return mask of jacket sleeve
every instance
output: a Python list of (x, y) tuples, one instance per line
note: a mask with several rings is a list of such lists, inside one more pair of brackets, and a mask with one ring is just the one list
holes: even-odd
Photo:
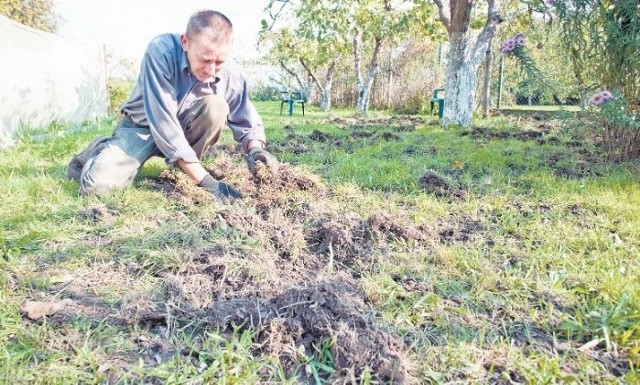
[(229, 105), (230, 113), (228, 121), (228, 125), (231, 129), (236, 142), (241, 143), (245, 152), (248, 152), (248, 143), (252, 140), (258, 140), (266, 145), (266, 136), (262, 120), (249, 97), (249, 91), (246, 79), (242, 73), (238, 71), (237, 76), (232, 76), (229, 83)]
[(199, 161), (194, 151), (189, 144), (180, 125), (177, 115), (178, 109), (177, 92), (172, 82), (176, 65), (167, 54), (173, 49), (163, 49), (158, 41), (152, 41), (145, 54), (141, 66), (141, 74), (143, 90), (143, 105), (154, 141), (169, 163), (174, 163), (180, 159), (190, 163), (194, 163)]

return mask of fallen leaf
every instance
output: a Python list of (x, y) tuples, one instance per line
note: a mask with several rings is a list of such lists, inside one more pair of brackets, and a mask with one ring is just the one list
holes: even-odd
[(462, 169), (466, 166), (465, 165), (463, 162), (456, 160), (453, 165), (455, 169)]
[(66, 299), (56, 302), (47, 302), (29, 301), (25, 302), (21, 308), (21, 311), (26, 314), (29, 319), (35, 320), (47, 315), (53, 315), (58, 312), (62, 310), (69, 304), (73, 302), (71, 299)]

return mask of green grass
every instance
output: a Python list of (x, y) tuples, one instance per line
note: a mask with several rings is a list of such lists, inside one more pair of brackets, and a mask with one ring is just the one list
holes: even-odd
[[(359, 272), (358, 285), (384, 328), (403, 337), (415, 376), (422, 383), (640, 383), (640, 164), (613, 165), (602, 162), (597, 141), (570, 121), (546, 121), (555, 128), (540, 141), (520, 139), (513, 134), (535, 128), (541, 123), (500, 117), (476, 122), (477, 126), (505, 136), (474, 134), (472, 130), (442, 130), (431, 116), (407, 131), (379, 123), (357, 128), (331, 121), (356, 117), (351, 110), (339, 110), (327, 115), (310, 106), (304, 118), (297, 109), (292, 117), (279, 115), (279, 103), (258, 103), (273, 148), (280, 148), (279, 159), (317, 176), (329, 190), (330, 208), (338, 215), (355, 212), (365, 218), (383, 207), (408, 224), (437, 228), (436, 241), (417, 245), (399, 239), (372, 254), (370, 266)], [(231, 334), (208, 328), (199, 319), (174, 319), (171, 325), (114, 322), (113, 314), (138, 309), (146, 303), (160, 304), (166, 296), (166, 274), (179, 274), (205, 250), (229, 249), (246, 257), (230, 259), (230, 268), (253, 274), (257, 280), (269, 275), (269, 269), (254, 265), (249, 256), (260, 256), (264, 242), (234, 228), (202, 226), (220, 215), (221, 207), (176, 201), (155, 190), (146, 178), (156, 178), (166, 167), (161, 160), (150, 160), (132, 188), (99, 198), (78, 196), (78, 184), (65, 178), (66, 163), (98, 134), (109, 135), (116, 122), (106, 120), (73, 129), (62, 124), (21, 134), (16, 148), (0, 153), (0, 327), (0, 383), (216, 383), (297, 382), (279, 358), (260, 352), (255, 331), (237, 330)], [(19, 312), (25, 300), (61, 299), (71, 290), (83, 308), (61, 320), (55, 316), (32, 322)], [(297, 372), (318, 383), (331, 376), (335, 364), (329, 339), (299, 359)], [(430, 169), (443, 176), (466, 195), (458, 200), (435, 196), (422, 189), (419, 179)], [(103, 205), (117, 213), (107, 221), (93, 221), (84, 214), (95, 205)], [(334, 137), (340, 144), (309, 139), (315, 129)], [(292, 151), (291, 143), (298, 141), (306, 146), (306, 152)], [(222, 143), (233, 143), (229, 132), (224, 133)], [(370, 136), (353, 135), (357, 130), (369, 132)], [(383, 132), (398, 136), (387, 141)]]

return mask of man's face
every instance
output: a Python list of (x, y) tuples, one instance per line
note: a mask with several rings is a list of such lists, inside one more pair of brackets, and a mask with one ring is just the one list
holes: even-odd
[(210, 78), (219, 72), (228, 58), (232, 47), (232, 43), (222, 43), (213, 41), (206, 32), (188, 38), (184, 33), (181, 37), (182, 48), (186, 52), (190, 70), (199, 81), (204, 81)]

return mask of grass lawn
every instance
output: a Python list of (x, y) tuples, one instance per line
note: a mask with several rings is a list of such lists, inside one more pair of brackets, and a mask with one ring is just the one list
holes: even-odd
[(325, 114), (310, 106), (306, 115), (280, 116), (278, 102), (256, 104), (264, 119), (271, 151), (283, 162), (278, 175), (250, 175), (229, 131), (205, 162), (215, 175), (240, 188), (246, 197), (234, 206), (212, 200), (159, 158), (147, 163), (131, 188), (99, 197), (80, 197), (77, 183), (65, 178), (67, 162), (98, 135), (110, 135), (114, 119), (71, 129), (62, 124), (20, 135), (17, 147), (0, 155), (0, 383), (148, 383), (152, 384), (263, 383), (500, 383), (553, 384), (640, 383), (640, 164), (614, 165), (603, 162), (600, 146), (580, 121), (500, 117), (476, 121), (473, 128), (442, 130), (434, 118), (393, 116), (377, 112), (363, 119), (344, 109)]

